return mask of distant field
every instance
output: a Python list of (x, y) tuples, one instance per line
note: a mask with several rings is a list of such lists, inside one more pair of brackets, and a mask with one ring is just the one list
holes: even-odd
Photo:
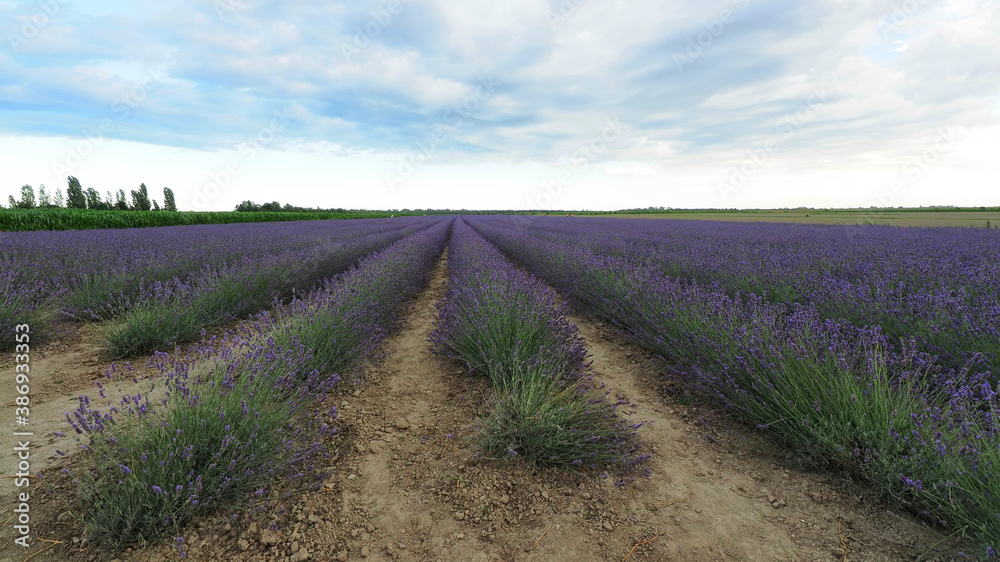
[(898, 211), (882, 212), (860, 211), (751, 211), (749, 212), (690, 212), (638, 214), (614, 213), (586, 215), (580, 216), (615, 216), (625, 218), (706, 220), (753, 222), (779, 222), (833, 224), (871, 224), (905, 226), (942, 226), (985, 227), (988, 221), (991, 226), (1000, 226), (1000, 211)]

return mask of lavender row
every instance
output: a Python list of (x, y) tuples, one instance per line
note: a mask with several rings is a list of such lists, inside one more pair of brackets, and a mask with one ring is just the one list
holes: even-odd
[(484, 450), (494, 458), (522, 457), (542, 466), (607, 470), (620, 474), (632, 471), (645, 457), (639, 455), (635, 435), (636, 427), (625, 424), (615, 413), (616, 404), (609, 403), (606, 396), (594, 396), (583, 341), (567, 317), (565, 305), (552, 289), (517, 268), (498, 251), (459, 219), (456, 224), (449, 248), (449, 287), (432, 339), (437, 351), (463, 362), (472, 372), (489, 377), (498, 396), (483, 424), (479, 439)]
[[(403, 303), (421, 287), (443, 248), (451, 223), (445, 219), (370, 256), (310, 294), (274, 312), (262, 314), (241, 333), (203, 341), (184, 356), (154, 354), (149, 365), (157, 374), (141, 382), (145, 391), (100, 389), (101, 401), (82, 397), (78, 409), (67, 416), (74, 429), (86, 437), (92, 465), (75, 476), (87, 537), (113, 553), (132, 545), (162, 539), (195, 517), (229, 509), (235, 516), (266, 498), (278, 478), (293, 489), (321, 481), (321, 460), (329, 455), (322, 439), (335, 431), (336, 408), (322, 406), (327, 392), (340, 381), (339, 373), (370, 353), (386, 334)], [(126, 378), (113, 366), (108, 378)]]
[(185, 277), (209, 264), (221, 263), (247, 256), (254, 256), (307, 247), (339, 230), (356, 226), (344, 221), (326, 221), (322, 224), (297, 223), (293, 225), (263, 224), (212, 225), (139, 229), (9, 233), (0, 238), (0, 253), (11, 263), (23, 264), (21, 270), (45, 281), (51, 292), (65, 291), (63, 308), (65, 312), (88, 319), (110, 317), (109, 308), (122, 298), (129, 298), (154, 283)]
[(732, 296), (716, 287), (664, 275), (654, 264), (627, 256), (603, 255), (542, 240), (517, 228), (515, 221), (471, 221), (472, 226), (511, 257), (571, 297), (590, 312), (613, 323), (642, 346), (662, 356), (681, 373), (682, 382), (749, 423), (770, 432), (813, 457), (832, 460), (866, 478), (879, 489), (914, 506), (932, 521), (976, 537), (987, 554), (1000, 542), (1000, 500), (993, 484), (1000, 475), (1000, 431), (996, 419), (1000, 407), (992, 377), (937, 365), (933, 356), (918, 351), (913, 344), (897, 348), (878, 326), (860, 327), (844, 320), (825, 319), (813, 306), (772, 303), (758, 296)]
[[(184, 275), (161, 279), (142, 284), (130, 293), (116, 295), (113, 302), (102, 309), (103, 317), (114, 318), (120, 317), (134, 307), (152, 301), (175, 297), (197, 291), (197, 287), (204, 279), (219, 275), (220, 270), (246, 267), (246, 263), (285, 260), (292, 269), (284, 271), (283, 275), (321, 279), (342, 271), (360, 257), (437, 222), (438, 217), (410, 217), (396, 221), (380, 219), (352, 221), (326, 221), (327, 229), (310, 229), (310, 232), (296, 233), (297, 228), (309, 226), (303, 222), (287, 223), (286, 232), (275, 238), (257, 241), (252, 249), (242, 244), (239, 250), (230, 245), (204, 252), (199, 267), (185, 271)], [(300, 265), (292, 265), (296, 259)], [(301, 292), (303, 287), (295, 286)]]
[(12, 349), (15, 344), (15, 327), (20, 324), (26, 324), (36, 330), (47, 318), (45, 312), (46, 304), (52, 301), (44, 282), (35, 277), (17, 270), (18, 264), (6, 264), (0, 256), (0, 350)]
[(439, 349), (464, 362), (470, 370), (490, 375), (496, 387), (504, 387), (519, 378), (520, 371), (528, 366), (536, 366), (554, 378), (565, 381), (576, 381), (585, 370), (587, 353), (577, 328), (569, 322), (564, 304), (554, 291), (535, 278), (513, 266), (500, 252), (465, 224), (462, 219), (457, 219), (449, 247), (449, 283), (448, 292), (433, 339)]
[(112, 318), (158, 296), (166, 287), (183, 286), (207, 271), (248, 259), (319, 248), (326, 244), (387, 231), (401, 232), (430, 224), (430, 219), (418, 217), (387, 220), (372, 220), (190, 226), (125, 230), (3, 233), (0, 237), (0, 336), (0, 349), (11, 341), (10, 322), (30, 323), (37, 332), (56, 311), (83, 320), (96, 320)]
[(156, 351), (165, 351), (180, 343), (198, 339), (206, 330), (259, 311), (275, 301), (284, 302), (295, 294), (309, 291), (315, 284), (343, 271), (359, 259), (419, 229), (428, 228), (429, 222), (418, 222), (399, 228), (368, 231), (368, 227), (354, 231), (353, 236), (319, 241), (306, 248), (243, 258), (218, 265), (207, 266), (186, 281), (175, 279), (167, 283), (155, 283), (150, 292), (133, 301), (120, 316), (123, 325), (111, 328), (104, 334), (114, 356), (125, 357)]
[(262, 313), (257, 320), (274, 325), (272, 337), (280, 345), (301, 345), (313, 351), (309, 366), (322, 372), (336, 372), (370, 353), (395, 323), (395, 313), (426, 281), (427, 276), (443, 251), (454, 220), (437, 218), (434, 224), (365, 259), (342, 275), (329, 279), (310, 294), (272, 312)]
[[(868, 227), (660, 220), (518, 218), (518, 228), (542, 240), (589, 250), (597, 255), (618, 256), (654, 267), (664, 274), (715, 285), (729, 294), (759, 295), (773, 302), (808, 304), (825, 318), (848, 320), (859, 326), (878, 325), (894, 342), (915, 339), (924, 350), (940, 356), (942, 361), (956, 367), (985, 358), (989, 369), (1000, 372), (1000, 233), (984, 229)], [(484, 224), (502, 224), (503, 219), (486, 219)]]

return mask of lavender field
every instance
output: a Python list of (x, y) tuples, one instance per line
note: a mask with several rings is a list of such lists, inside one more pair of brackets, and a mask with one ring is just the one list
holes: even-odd
[(67, 318), (85, 322), (116, 320), (121, 324), (107, 330), (108, 347), (116, 356), (125, 357), (153, 351), (170, 351), (174, 343), (194, 340), (202, 331), (261, 309), (275, 299), (286, 299), (343, 270), (360, 258), (434, 222), (423, 218), (401, 218), (387, 225), (383, 220), (333, 221), (169, 227), (145, 229), (9, 233), (0, 237), (0, 273), (0, 342), (11, 343), (14, 323), (30, 323), (38, 333), (52, 320)]
[[(339, 410), (361, 394), (342, 387), (370, 365), (392, 366), (400, 357), (384, 350), (411, 327), (407, 310), (442, 275), (433, 320), (413, 343), (423, 361), (438, 361), (420, 376), (440, 376), (441, 364), (458, 367), (474, 381), (484, 381), (459, 445), (448, 432), (441, 449), (461, 451), (463, 462), (564, 474), (578, 484), (605, 479), (623, 489), (663, 478), (643, 420), (628, 417), (640, 401), (672, 400), (655, 394), (625, 397), (607, 385), (574, 318), (604, 323), (654, 360), (653, 376), (744, 428), (758, 432), (817, 470), (848, 476), (870, 488), (889, 507), (911, 514), (950, 540), (964, 538), (968, 554), (988, 560), (1000, 542), (1000, 432), (997, 376), (1000, 364), (1000, 233), (969, 229), (918, 229), (550, 217), (480, 216), (182, 227), (133, 230), (8, 234), (1, 238), (0, 338), (12, 342), (15, 324), (31, 323), (33, 341), (59, 344), (59, 330), (94, 329), (111, 363), (105, 385), (83, 397), (64, 420), (84, 452), (65, 470), (74, 483), (71, 504), (87, 541), (112, 554), (184, 537), (189, 527), (224, 512), (230, 523), (258, 517), (283, 489), (286, 497), (347, 486), (335, 464), (349, 453), (378, 452), (375, 446), (342, 449)], [(509, 490), (487, 510), (455, 513), (453, 520), (491, 524), (490, 509), (506, 509)], [(414, 422), (400, 417), (377, 426), (379, 436), (410, 429)], [(419, 390), (433, 412), (466, 407), (434, 402), (440, 398)], [(389, 421), (404, 404), (384, 403), (377, 414)], [(132, 375), (121, 357), (145, 364), (143, 374)], [(459, 495), (464, 476), (446, 486)], [(477, 383), (452, 379), (455, 388)], [(427, 432), (416, 443), (433, 442)]]
[(1000, 473), (1000, 403), (997, 398), (1000, 352), (1000, 233), (968, 229), (917, 229), (725, 223), (661, 222), (514, 217), (472, 219), (472, 227), (512, 258), (562, 292), (584, 310), (615, 325), (640, 345), (663, 358), (680, 382), (797, 449), (857, 473), (891, 497), (910, 505), (947, 529), (983, 540), (989, 557), (1000, 542), (1000, 495), (995, 483)]

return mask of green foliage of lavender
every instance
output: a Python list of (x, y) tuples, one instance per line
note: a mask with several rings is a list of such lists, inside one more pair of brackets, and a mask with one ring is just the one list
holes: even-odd
[(169, 350), (177, 344), (197, 340), (206, 330), (256, 311), (265, 306), (275, 298), (283, 272), (257, 268), (252, 264), (247, 264), (248, 269), (237, 273), (244, 273), (238, 277), (221, 277), (214, 275), (207, 279), (201, 279), (196, 291), (187, 291), (175, 297), (141, 302), (130, 309), (121, 319), (121, 325), (109, 328), (104, 334), (110, 352), (116, 357), (131, 357), (152, 352)]
[(493, 459), (510, 459), (522, 457), (540, 466), (574, 470), (602, 470), (623, 477), (633, 472), (648, 456), (640, 455), (635, 432), (638, 426), (626, 425), (615, 413), (616, 404), (608, 401), (606, 396), (594, 397), (591, 388), (583, 382), (565, 384), (537, 365), (523, 365), (512, 379), (497, 379), (505, 382), (495, 388), (497, 396), (483, 420), (477, 442)]
[(15, 327), (24, 323), (30, 327), (32, 336), (44, 334), (51, 315), (46, 309), (46, 304), (51, 302), (44, 283), (33, 276), (30, 270), (18, 269), (18, 264), (5, 263), (0, 256), (0, 351), (14, 349), (17, 343)]
[(635, 427), (624, 424), (615, 413), (616, 404), (609, 403), (605, 396), (595, 397), (586, 377), (586, 352), (581, 338), (566, 317), (564, 305), (552, 290), (516, 268), (493, 247), (459, 220), (454, 230), (449, 253), (450, 288), (432, 339), (438, 350), (465, 363), (470, 370), (489, 377), (498, 395), (483, 423), (479, 441), (484, 450), (494, 458), (524, 457), (540, 466), (604, 469), (624, 473), (636, 467), (645, 458), (637, 454)]
[[(131, 545), (158, 541), (194, 517), (219, 510), (245, 510), (266, 495), (275, 479), (317, 481), (317, 462), (326, 456), (321, 437), (333, 430), (334, 411), (316, 407), (340, 378), (331, 367), (346, 367), (373, 349), (386, 332), (400, 305), (420, 287), (446, 240), (451, 221), (438, 221), (373, 255), (302, 300), (298, 300), (274, 313), (261, 313), (240, 335), (203, 341), (181, 358), (155, 353), (151, 364), (160, 370), (143, 393), (128, 393), (118, 402), (99, 405), (81, 397), (79, 408), (67, 417), (75, 429), (88, 437), (93, 467), (76, 476), (87, 535), (113, 553)], [(325, 348), (323, 338), (309, 338), (289, 327), (298, 325), (336, 326), (346, 334), (363, 336), (344, 348)]]
[[(209, 372), (188, 377), (184, 372), (159, 383), (167, 388), (152, 390), (143, 397), (148, 403), (132, 404), (128, 415), (98, 420), (82, 404), (73, 423), (91, 432), (90, 451), (96, 466), (79, 476), (80, 502), (89, 539), (116, 553), (129, 545), (153, 542), (173, 532), (193, 518), (219, 510), (245, 510), (279, 476), (295, 476), (309, 456), (324, 455), (317, 436), (290, 422), (317, 396), (276, 384), (271, 372), (255, 372), (244, 363), (218, 361)], [(158, 391), (166, 394), (165, 403), (151, 404)], [(288, 399), (286, 389), (294, 393), (294, 399)]]
[(74, 428), (90, 437), (89, 450), (95, 466), (76, 476), (87, 536), (113, 554), (131, 545), (154, 542), (171, 533), (195, 517), (219, 510), (245, 510), (278, 476), (299, 477), (309, 471), (310, 465), (325, 454), (319, 436), (330, 431), (329, 418), (306, 411), (336, 380), (321, 385), (311, 373), (308, 384), (291, 385), (289, 374), (302, 368), (303, 349), (295, 352), (252, 344), (246, 341), (223, 340), (204, 343), (195, 353), (200, 363), (161, 356), (153, 357), (162, 370), (143, 394), (127, 396), (117, 405), (100, 412), (86, 397), (69, 417)]
[(793, 447), (823, 462), (834, 462), (864, 477), (881, 491), (955, 533), (973, 537), (989, 558), (1000, 543), (1000, 495), (995, 483), (1000, 476), (1000, 437), (996, 380), (988, 368), (972, 363), (961, 369), (937, 363), (934, 356), (921, 352), (917, 340), (895, 342), (877, 326), (859, 327), (845, 320), (828, 319), (812, 305), (773, 303), (757, 296), (731, 295), (716, 287), (666, 276), (637, 249), (634, 257), (624, 250), (617, 255), (595, 254), (568, 239), (551, 234), (543, 241), (527, 233), (512, 221), (476, 220), (471, 225), (510, 256), (563, 291), (590, 312), (613, 323), (642, 346), (658, 354), (686, 374), (682, 382), (726, 407), (747, 422), (769, 431)]
[(580, 221), (546, 218), (521, 218), (517, 227), (540, 239), (587, 249), (597, 256), (623, 256), (656, 269), (661, 275), (692, 280), (704, 285), (713, 285), (730, 295), (760, 295), (771, 302), (812, 305), (823, 318), (848, 320), (858, 326), (878, 325), (896, 347), (900, 340), (915, 340), (921, 350), (938, 355), (941, 363), (960, 369), (969, 361), (984, 355), (994, 373), (1000, 369), (1000, 231), (970, 228), (917, 228), (735, 223), (704, 221), (646, 221), (603, 219)]
[(6, 351), (15, 348), (16, 325), (29, 324), (32, 338), (43, 337), (49, 333), (48, 327), (53, 315), (52, 306), (60, 295), (59, 289), (52, 284), (33, 259), (41, 257), (34, 254), (24, 256), (8, 251), (9, 245), (3, 244), (4, 240), (0, 234), (0, 351)]
[(345, 273), (330, 279), (314, 291), (275, 312), (272, 340), (279, 346), (301, 345), (310, 350), (309, 368), (324, 373), (337, 373), (369, 354), (392, 327), (396, 317), (395, 311), (424, 284), (431, 267), (442, 252), (453, 221), (449, 219), (437, 222), (432, 226), (369, 256)]
[(258, 311), (276, 300), (283, 301), (341, 272), (361, 258), (425, 226), (399, 223), (403, 228), (387, 229), (368, 232), (359, 229), (344, 240), (323, 241), (303, 249), (250, 258), (244, 258), (215, 267), (208, 267), (185, 282), (159, 283), (154, 286), (151, 295), (130, 305), (120, 319), (123, 325), (110, 329), (105, 335), (112, 353), (119, 357), (127, 357), (150, 352), (168, 350), (176, 344), (195, 340), (207, 330)]
[[(181, 226), (164, 228), (51, 232), (5, 232), (0, 235), (0, 259), (4, 276), (17, 276), (11, 291), (31, 309), (41, 306), (82, 321), (95, 321), (114, 319), (147, 302), (191, 286), (195, 279), (222, 267), (234, 265), (243, 260), (300, 252), (300, 268), (331, 244), (356, 241), (369, 236), (413, 231), (434, 222), (435, 218), (412, 217), (391, 220), (315, 221), (280, 223)], [(331, 275), (343, 270), (346, 264), (337, 269), (320, 275)], [(325, 252), (330, 257), (337, 252)]]
[(498, 389), (522, 378), (526, 365), (533, 365), (531, 369), (547, 373), (549, 377), (563, 381), (574, 381), (584, 368), (586, 352), (575, 328), (568, 323), (563, 306), (556, 294), (509, 267), (485, 245), (475, 248), (462, 247), (463, 242), (461, 233), (453, 244), (451, 268), (456, 280), (450, 291), (449, 301), (463, 305), (460, 311), (447, 310), (449, 337), (441, 341), (451, 354), (462, 359), (472, 371), (487, 374)]

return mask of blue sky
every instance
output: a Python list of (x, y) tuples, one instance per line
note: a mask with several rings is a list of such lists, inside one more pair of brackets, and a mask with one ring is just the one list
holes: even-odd
[(152, 1), (0, 0), (5, 43), (0, 50), (0, 154), (4, 154), (0, 197), (16, 193), (24, 183), (64, 188), (67, 174), (100, 191), (170, 186), (184, 209), (225, 210), (245, 199), (334, 207), (401, 208), (518, 208), (739, 207), (1000, 204), (996, 150), (1000, 143), (1000, 10), (995, 1), (873, 0), (650, 2), (593, 0), (274, 2), (248, 0)]

